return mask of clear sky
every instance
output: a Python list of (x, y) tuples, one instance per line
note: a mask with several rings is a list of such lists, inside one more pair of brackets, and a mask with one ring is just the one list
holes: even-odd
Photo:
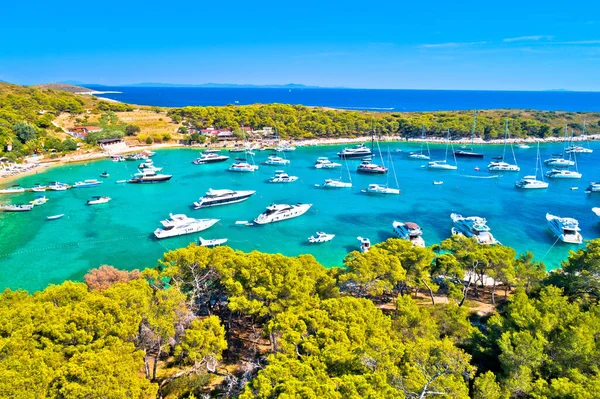
[(548, 0), (466, 1), (431, 0), (411, 1), (267, 1), (211, 0), (146, 2), (130, 1), (31, 0), (3, 2), (0, 13), (0, 80), (25, 84), (61, 81), (75, 81), (113, 85), (144, 82), (270, 84), (300, 83), (309, 85), (372, 88), (533, 90), (558, 89), (600, 91), (600, 0), (561, 2)]

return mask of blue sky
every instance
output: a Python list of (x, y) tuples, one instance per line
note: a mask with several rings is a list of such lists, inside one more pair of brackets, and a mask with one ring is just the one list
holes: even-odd
[(570, 3), (546, 1), (456, 2), (435, 0), (406, 2), (402, 1), (359, 2), (325, 1), (203, 1), (139, 2), (107, 0), (103, 2), (87, 2), (68, 0), (57, 2), (31, 0), (26, 2), (11, 1), (3, 5), (0, 31), (0, 80), (23, 84), (71, 80), (112, 85), (144, 82), (270, 84), (302, 83), (309, 85), (373, 88), (530, 90), (558, 89), (600, 91), (600, 1), (577, 1)]

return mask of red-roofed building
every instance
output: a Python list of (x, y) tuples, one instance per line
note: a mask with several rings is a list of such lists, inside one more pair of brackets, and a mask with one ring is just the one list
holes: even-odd
[(97, 126), (76, 126), (72, 128), (67, 132), (67, 133), (74, 137), (80, 138), (84, 138), (88, 133), (100, 132), (103, 129)]

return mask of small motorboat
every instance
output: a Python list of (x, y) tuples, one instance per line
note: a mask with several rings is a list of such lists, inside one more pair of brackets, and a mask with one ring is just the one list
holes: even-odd
[(442, 185), (443, 183), (443, 181), (441, 181), (435, 180), (437, 181), (433, 181), (433, 185)]
[(25, 188), (22, 187), (18, 185), (15, 185), (9, 188), (1, 189), (0, 190), (0, 194), (14, 194), (21, 193), (25, 192)]
[(47, 187), (39, 184), (40, 183), (36, 183), (31, 189), (32, 192), (42, 192), (46, 191)]
[(106, 178), (110, 177), (110, 174), (106, 171), (105, 171), (99, 176), (105, 178)]
[(328, 234), (324, 232), (316, 232), (314, 235), (309, 237), (308, 240), (309, 243), (322, 243), (327, 242), (332, 240), (335, 236), (334, 234)]
[(48, 200), (48, 198), (44, 196), (38, 196), (33, 200), (29, 202), (31, 205), (36, 206), (42, 205), (46, 203)]
[(0, 209), (4, 211), (5, 212), (21, 212), (30, 211), (33, 209), (34, 205), (28, 204), (18, 204), (16, 205), (9, 205), (1, 206)]
[(198, 244), (199, 246), (208, 247), (213, 247), (222, 245), (226, 243), (227, 243), (228, 239), (227, 238), (217, 239), (212, 239), (206, 240), (199, 236), (199, 240)]
[(476, 171), (480, 171), (480, 168), (479, 167), (475, 167), (474, 170)]
[(49, 220), (56, 220), (61, 218), (65, 215), (63, 214), (59, 214), (57, 215), (47, 216), (46, 219)]
[(570, 190), (573, 191), (577, 190), (580, 188), (578, 187), (571, 187)]
[(111, 199), (110, 197), (104, 196), (95, 196), (91, 199), (87, 201), (87, 205), (95, 205), (108, 203)]
[(368, 252), (371, 246), (370, 240), (368, 238), (364, 238), (359, 236), (357, 239), (360, 243), (360, 248), (359, 246), (360, 251), (364, 253)]
[(118, 184), (125, 183), (128, 181), (126, 180), (117, 180), (116, 183)]

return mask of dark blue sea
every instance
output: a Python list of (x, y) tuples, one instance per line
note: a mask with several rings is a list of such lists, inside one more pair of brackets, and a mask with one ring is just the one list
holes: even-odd
[(128, 103), (153, 106), (179, 107), (196, 105), (207, 106), (217, 106), (231, 104), (280, 103), (330, 107), (342, 109), (347, 109), (391, 112), (396, 111), (433, 111), (512, 108), (555, 111), (587, 112), (600, 112), (600, 92), (538, 91), (461, 91), (439, 90), (387, 90), (373, 89), (257, 88), (217, 88), (195, 87), (117, 87), (86, 85), (90, 88), (99, 91), (117, 91), (122, 93), (116, 94), (104, 94), (100, 96)]

